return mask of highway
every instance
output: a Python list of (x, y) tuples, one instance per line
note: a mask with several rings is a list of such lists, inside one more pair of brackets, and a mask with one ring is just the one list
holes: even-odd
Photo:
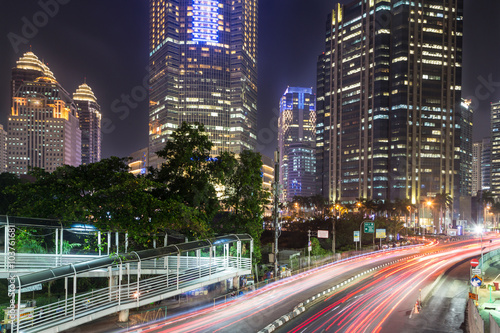
[[(440, 252), (399, 262), (380, 270), (362, 281), (337, 292), (330, 296), (317, 302), (305, 313), (281, 327), (277, 332), (426, 332), (460, 332), (468, 295), (469, 259), (480, 254), (480, 247), (477, 240), (472, 243), (468, 241), (436, 247)], [(417, 301), (421, 302), (421, 308), (415, 309)], [(499, 248), (500, 244), (496, 243), (490, 248)], [(441, 275), (443, 279), (436, 279)]]
[[(437, 277), (454, 265), (480, 253), (480, 248), (477, 240), (441, 244), (432, 244), (415, 248), (380, 253), (350, 261), (340, 262), (280, 281), (230, 302), (180, 315), (142, 327), (137, 332), (257, 332), (277, 319), (293, 310), (297, 305), (315, 295), (369, 270), (373, 270), (336, 289), (333, 293), (320, 298), (309, 304), (305, 312), (280, 328), (278, 332), (402, 332), (423, 317), (425, 306), (419, 314), (411, 312), (421, 293), (428, 293)], [(500, 247), (500, 242), (495, 242), (490, 247)], [(455, 317), (452, 326), (461, 317)], [(378, 268), (381, 264), (386, 266)]]

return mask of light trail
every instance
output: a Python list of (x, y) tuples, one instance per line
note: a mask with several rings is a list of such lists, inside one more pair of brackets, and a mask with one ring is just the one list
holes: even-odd
[[(462, 261), (467, 258), (478, 254), (479, 249), (477, 244), (470, 245), (462, 241), (462, 248), (445, 250), (431, 254), (408, 259), (384, 268), (374, 274), (362, 285), (358, 284), (344, 296), (334, 300), (345, 292), (338, 292), (325, 299), (325, 307), (287, 331), (292, 333), (303, 332), (351, 332), (355, 333), (368, 332), (378, 332), (383, 331), (383, 326), (387, 319), (404, 304), (408, 304), (410, 296), (416, 294), (423, 284), (433, 276), (438, 274), (454, 263)], [(337, 308), (336, 312), (328, 311), (333, 307)]]

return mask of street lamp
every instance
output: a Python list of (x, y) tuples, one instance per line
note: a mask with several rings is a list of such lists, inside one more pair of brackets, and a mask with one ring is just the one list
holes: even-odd
[(481, 270), (482, 270), (484, 266), (483, 265), (483, 248), (482, 243), (483, 237), (482, 239), (483, 227), (480, 225), (476, 225), (475, 229), (476, 229), (475, 231), (480, 234), (481, 246)]

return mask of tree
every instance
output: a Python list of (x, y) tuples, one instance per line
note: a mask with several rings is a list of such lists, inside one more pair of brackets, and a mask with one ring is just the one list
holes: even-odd
[(0, 215), (7, 215), (9, 207), (16, 199), (15, 195), (13, 193), (9, 192), (9, 188), (16, 185), (23, 183), (18, 176), (14, 174), (5, 172), (0, 174)]
[[(260, 243), (260, 237), (263, 231), (263, 219), (264, 207), (267, 203), (269, 198), (269, 192), (265, 191), (262, 186), (262, 158), (260, 153), (256, 153), (249, 150), (244, 150), (240, 155), (236, 163), (232, 162), (229, 155), (219, 159), (226, 161), (223, 174), (225, 191), (222, 201), (223, 207), (231, 213), (226, 215), (222, 222), (224, 231), (227, 232), (248, 233), (252, 236), (257, 245)], [(254, 246), (255, 257), (260, 259), (260, 253), (259, 246)], [(227, 166), (233, 166), (232, 170)]]
[(72, 221), (84, 221), (93, 223), (97, 228), (103, 231), (127, 231), (132, 238), (143, 244), (151, 240), (148, 234), (169, 228), (179, 230), (189, 230), (194, 236), (205, 237), (210, 234), (208, 226), (200, 217), (200, 213), (194, 209), (169, 198), (161, 199), (154, 195), (153, 191), (160, 189), (164, 186), (144, 177), (136, 177), (128, 172), (128, 166), (125, 159), (112, 157), (96, 163), (74, 167), (68, 165), (57, 168), (52, 174), (40, 169), (33, 169), (29, 173), (34, 179), (34, 183), (24, 183), (11, 187), (10, 191), (17, 199), (9, 208), (10, 214), (28, 217), (49, 218), (60, 220), (64, 223)]
[(450, 194), (443, 191), (442, 193), (438, 193), (435, 197), (434, 201), (436, 204), (436, 208), (439, 208), (439, 217), (440, 221), (436, 225), (436, 221), (435, 220), (435, 224), (437, 227), (437, 231), (439, 234), (442, 230), (442, 224), (445, 223), (445, 219), (446, 213), (447, 210), (452, 208), (453, 204), (453, 200)]
[[(204, 227), (209, 225), (220, 208), (215, 185), (220, 183), (224, 173), (223, 169), (228, 161), (219, 161), (210, 156), (213, 145), (205, 133), (204, 126), (199, 123), (189, 124), (185, 122), (172, 134), (172, 140), (168, 141), (163, 149), (157, 152), (157, 155), (165, 160), (160, 170), (151, 169), (151, 177), (155, 181), (166, 185), (154, 191), (155, 195), (162, 200), (173, 200), (198, 211), (199, 222), (204, 224)], [(223, 158), (229, 158), (225, 154)]]

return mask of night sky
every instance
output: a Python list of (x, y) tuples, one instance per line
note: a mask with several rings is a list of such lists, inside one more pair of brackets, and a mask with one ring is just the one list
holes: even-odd
[[(148, 107), (147, 99), (128, 105), (129, 114), (113, 113), (111, 105), (123, 106), (122, 96), (129, 95), (139, 87), (147, 76), (148, 46), (148, 0), (62, 0), (57, 12), (45, 22), (38, 0), (1, 0), (0, 31), (0, 124), (7, 125), (7, 118), (10, 111), (9, 90), (11, 71), (19, 57), (32, 46), (33, 52), (47, 63), (65, 89), (72, 94), (85, 78), (98, 99), (103, 115), (103, 157), (116, 156), (124, 157), (136, 150), (146, 147), (148, 142)], [(328, 0), (260, 0), (259, 9), (259, 129), (258, 134), (259, 150), (270, 156), (276, 146), (276, 117), (279, 98), (288, 85), (293, 86), (315, 87), (316, 65), (317, 56), (324, 50), (324, 37), (326, 14), (340, 1)], [(500, 0), (465, 0), (463, 97), (475, 99), (474, 141), (489, 136), (489, 103), (500, 99)], [(34, 17), (39, 26), (36, 31), (22, 31), (25, 21), (34, 22)], [(14, 47), (8, 38), (27, 38)]]

